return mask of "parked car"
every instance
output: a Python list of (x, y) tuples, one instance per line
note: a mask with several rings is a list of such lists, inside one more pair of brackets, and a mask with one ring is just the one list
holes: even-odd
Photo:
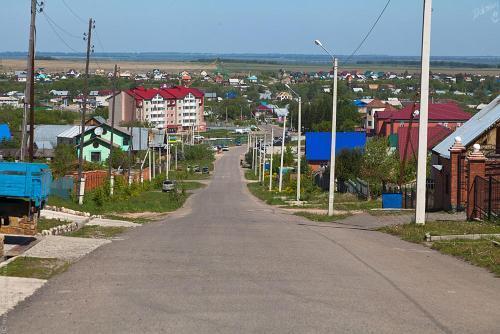
[(164, 180), (162, 186), (162, 191), (165, 192), (175, 191), (176, 187), (176, 185), (175, 181), (171, 180)]
[(235, 143), (236, 146), (241, 146), (242, 144), (240, 140), (237, 140)]
[(223, 145), (222, 147), (222, 151), (229, 151), (229, 147), (227, 145)]
[(193, 166), (188, 166), (187, 169), (188, 172), (192, 172), (197, 173), (201, 172), (200, 166), (199, 165), (195, 165)]
[(211, 173), (209, 171), (209, 167), (206, 166), (202, 168), (202, 174), (207, 174)]

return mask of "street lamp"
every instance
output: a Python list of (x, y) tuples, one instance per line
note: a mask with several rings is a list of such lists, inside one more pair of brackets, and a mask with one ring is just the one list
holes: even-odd
[(332, 115), (331, 145), (330, 166), (329, 194), (328, 211), (328, 216), (333, 216), (334, 191), (335, 183), (335, 158), (336, 136), (336, 125), (337, 103), (337, 81), (338, 63), (338, 59), (327, 49), (323, 45), (320, 40), (315, 40), (314, 43), (318, 46), (322, 48), (332, 59), (334, 73), (333, 88)]
[(298, 159), (297, 164), (297, 178), (296, 201), (300, 203), (301, 187), (301, 109), (302, 105), (301, 96), (295, 91), (287, 84), (285, 86), (295, 95), (298, 97), (298, 104), (299, 102), (298, 111), (298, 134), (297, 155)]

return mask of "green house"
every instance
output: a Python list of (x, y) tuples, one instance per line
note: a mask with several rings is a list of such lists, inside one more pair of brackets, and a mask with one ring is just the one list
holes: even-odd
[[(83, 159), (86, 161), (98, 163), (105, 163), (109, 156), (111, 149), (111, 134), (113, 134), (113, 149), (119, 149), (123, 151), (128, 151), (130, 143), (131, 136), (125, 129), (115, 128), (104, 122), (88, 122), (83, 135), (84, 144), (83, 149)], [(78, 156), (80, 152), (81, 126), (75, 126), (58, 135), (58, 144), (65, 144), (74, 145), (76, 148)]]

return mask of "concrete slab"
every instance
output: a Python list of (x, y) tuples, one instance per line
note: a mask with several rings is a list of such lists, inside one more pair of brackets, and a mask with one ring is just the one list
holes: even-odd
[(90, 225), (108, 227), (134, 227), (141, 226), (141, 224), (134, 223), (132, 222), (119, 220), (115, 220), (100, 218), (95, 218), (91, 220), (85, 225)]
[(73, 261), (78, 259), (88, 254), (97, 248), (111, 242), (110, 240), (85, 238), (81, 238), (58, 236), (45, 236), (40, 242), (30, 249), (24, 254), (25, 256), (45, 258), (55, 258)]
[(82, 222), (89, 218), (82, 216), (74, 215), (66, 213), (48, 210), (42, 210), (41, 212), (41, 216), (42, 218), (51, 219), (56, 219), (64, 221), (81, 223)]
[(33, 294), (36, 290), (43, 286), (47, 281), (39, 279), (14, 277), (0, 276), (0, 315), (3, 315), (16, 306), (17, 304)]

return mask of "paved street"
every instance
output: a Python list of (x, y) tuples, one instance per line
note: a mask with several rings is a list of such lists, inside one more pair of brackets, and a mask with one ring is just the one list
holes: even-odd
[(500, 280), (483, 270), (420, 246), (407, 243), (391, 236), (361, 228), (356, 224), (315, 224), (264, 205), (250, 195), (242, 179), (239, 163), (241, 148), (230, 151), (217, 162), (216, 171), (210, 185), (190, 198), (186, 206), (163, 221), (136, 228), (123, 235), (123, 239), (100, 247), (71, 267), (69, 271), (53, 279), (9, 313), (4, 321), (8, 333), (335, 333), (500, 333)]

